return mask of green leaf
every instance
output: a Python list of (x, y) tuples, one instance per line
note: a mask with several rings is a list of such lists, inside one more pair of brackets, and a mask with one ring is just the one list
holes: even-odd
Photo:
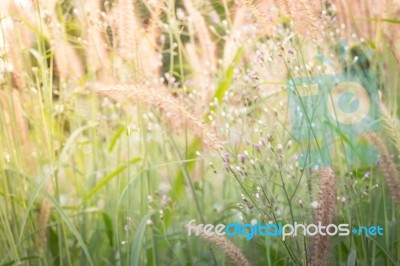
[(356, 251), (354, 250), (352, 250), (349, 255), (347, 261), (347, 266), (355, 266), (356, 260)]
[[(172, 190), (170, 195), (171, 197), (174, 201), (178, 201), (184, 194), (185, 188), (186, 187), (185, 182), (185, 177), (184, 173), (182, 169), (180, 169), (173, 183)], [(191, 144), (188, 149), (187, 160), (190, 160), (185, 165), (189, 173), (195, 166), (195, 160), (193, 160), (197, 157), (196, 152), (197, 151), (201, 149), (202, 141), (198, 138), (196, 138)]]
[(30, 257), (25, 257), (21, 258), (17, 261), (15, 260), (7, 262), (3, 264), (0, 265), (2, 266), (9, 266), (21, 264), (22, 261), (29, 261), (29, 262), (33, 259), (38, 260), (42, 257), (36, 256), (28, 256)]
[(55, 198), (50, 195), (47, 191), (43, 190), (42, 193), (49, 199), (56, 210), (71, 232), (75, 237), (78, 242), (80, 247), (86, 256), (86, 257), (88, 261), (88, 265), (94, 265), (93, 260), (92, 262), (91, 254), (88, 249), (81, 235), (76, 228), (70, 218), (66, 213), (62, 207), (57, 201)]
[(400, 24), (400, 20), (396, 19), (384, 19), (386, 18), (380, 20), (382, 21), (395, 24)]
[(400, 24), (400, 20), (396, 19), (384, 18), (381, 18), (377, 19), (368, 19), (368, 21), (378, 21), (390, 23), (395, 24)]
[[(212, 101), (216, 98), (218, 102), (218, 104), (221, 104), (223, 99), (233, 80), (235, 67), (236, 68), (238, 66), (241, 60), (243, 53), (243, 47), (240, 47), (234, 57), (231, 64), (230, 65), (225, 72), (217, 87), (217, 88), (211, 100)], [(216, 111), (216, 107), (215, 106), (211, 106), (210, 108), (210, 112), (215, 111)], [(208, 115), (207, 114), (205, 118), (208, 122)]]
[(122, 172), (127, 168), (129, 164), (133, 164), (141, 160), (141, 158), (136, 158), (132, 160), (125, 165), (122, 165), (118, 167), (112, 172), (101, 180), (89, 193), (85, 196), (79, 206), (80, 207), (92, 197), (102, 188), (116, 176)]
[(372, 237), (368, 236), (367, 238), (376, 244), (377, 247), (385, 254), (388, 259), (390, 259), (392, 264), (390, 265), (399, 265), (398, 261), (392, 255), (389, 251), (376, 240)]
[(73, 144), (75, 140), (80, 134), (81, 133), (87, 129), (97, 126), (97, 123), (89, 123), (88, 125), (84, 126), (81, 127), (75, 130), (70, 136), (62, 149), (60, 156), (61, 162), (62, 162), (68, 159), (68, 152), (70, 148)]
[(102, 215), (106, 230), (107, 236), (109, 238), (110, 246), (113, 246), (113, 234), (112, 221), (110, 217), (107, 213), (103, 212)]
[(178, 241), (174, 246), (174, 254), (175, 254), (177, 259), (181, 266), (182, 265), (188, 265), (188, 261), (187, 257), (188, 253), (187, 255), (185, 252), (184, 246), (183, 246), (181, 241)]
[(134, 242), (131, 251), (131, 259), (130, 266), (136, 266), (140, 265), (139, 262), (142, 244), (143, 239), (146, 228), (146, 223), (149, 218), (150, 218), (150, 214), (147, 214), (147, 215), (143, 217), (137, 228), (135, 235)]
[[(234, 70), (239, 64), (243, 54), (243, 49), (244, 48), (240, 47), (237, 52), (233, 59), (231, 64), (226, 71), (223, 76), (223, 77), (219, 83), (214, 95), (211, 100), (213, 101), (216, 98), (219, 104), (223, 102), (222, 101), (233, 80)], [(171, 198), (175, 200), (179, 199), (183, 196), (185, 188), (185, 176), (182, 169), (180, 169), (174, 181), (172, 188)], [(190, 160), (190, 162), (186, 163), (185, 168), (186, 166), (189, 173), (195, 165), (196, 151), (201, 150), (202, 144), (201, 140), (197, 137), (191, 144), (188, 149), (187, 160)], [(216, 111), (216, 107), (212, 106), (208, 111)], [(204, 118), (208, 123), (210, 122), (207, 113)]]
[(125, 129), (125, 127), (120, 127), (120, 129), (116, 132), (112, 138), (111, 142), (108, 149), (109, 152), (112, 152), (113, 148), (114, 148), (117, 141), (120, 137), (124, 131)]

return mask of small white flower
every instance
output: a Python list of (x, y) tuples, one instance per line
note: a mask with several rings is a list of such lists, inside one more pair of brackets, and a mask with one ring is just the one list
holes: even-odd
[(292, 140), (289, 140), (287, 144), (287, 149), (290, 149), (292, 145)]
[(179, 20), (183, 20), (185, 18), (185, 14), (182, 8), (177, 8), (176, 13), (176, 15)]
[(10, 155), (7, 153), (5, 153), (4, 158), (5, 156), (5, 160), (8, 164), (10, 161)]
[(278, 144), (277, 146), (277, 150), (280, 152), (281, 150), (282, 152), (283, 146), (282, 144)]
[(311, 207), (315, 209), (319, 206), (319, 203), (317, 201), (313, 201), (312, 203), (311, 201)]

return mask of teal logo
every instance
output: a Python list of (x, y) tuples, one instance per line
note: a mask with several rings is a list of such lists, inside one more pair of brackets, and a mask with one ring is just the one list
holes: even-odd
[[(331, 166), (334, 141), (340, 138), (345, 154), (346, 159), (349, 164), (367, 164), (376, 163), (379, 159), (379, 154), (376, 149), (361, 142), (360, 135), (366, 132), (379, 131), (381, 127), (381, 115), (379, 107), (379, 98), (377, 88), (377, 77), (373, 71), (363, 69), (325, 75), (295, 78), (287, 81), (287, 87), (291, 128), (293, 138), (300, 142), (304, 148), (300, 158), (300, 166), (304, 168), (322, 168)], [(350, 68), (342, 68), (347, 70)]]
[(356, 112), (356, 111), (360, 105), (360, 99), (354, 99), (354, 94), (349, 92), (348, 93), (344, 93), (341, 95), (340, 95), (338, 104), (340, 109), (345, 112), (348, 113), (352, 113)]

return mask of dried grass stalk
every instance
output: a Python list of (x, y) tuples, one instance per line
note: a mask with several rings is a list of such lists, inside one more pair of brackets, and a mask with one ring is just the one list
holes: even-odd
[[(331, 3), (335, 4), (337, 12), (337, 16), (339, 23), (345, 25), (345, 28), (341, 31), (344, 38), (350, 39), (352, 34), (354, 33), (367, 39), (373, 40), (378, 44), (382, 42), (381, 37), (385, 36), (389, 41), (389, 43), (398, 49), (400, 44), (399, 38), (400, 32), (400, 25), (396, 23), (386, 23), (380, 19), (392, 18), (395, 19), (399, 17), (400, 13), (400, 1), (396, 0), (373, 0), (355, 1), (335, 0)], [(365, 19), (367, 18), (374, 18), (373, 20)]]
[[(40, 250), (42, 250), (46, 247), (48, 239), (48, 224), (50, 219), (51, 211), (51, 207), (52, 207), (51, 203), (47, 197), (43, 197), (40, 203), (40, 207), (39, 214), (37, 218), (37, 228), (39, 229), (38, 233), (37, 238), (38, 245)], [(48, 193), (53, 196), (53, 188), (51, 183), (49, 183), (46, 188)]]
[[(316, 211), (315, 218), (316, 223), (322, 223), (320, 224), (326, 226), (332, 223), (334, 218), (335, 212), (335, 206), (337, 197), (336, 194), (336, 176), (331, 168), (323, 168), (319, 170), (320, 176), (320, 181), (318, 199), (318, 206)], [(330, 237), (327, 233), (325, 236), (318, 234), (314, 236), (312, 247), (311, 266), (321, 266), (328, 265), (329, 251), (329, 245)]]
[(33, 13), (21, 8), (14, 2), (11, 1), (3, 3), (5, 11), (7, 10), (9, 16), (4, 16), (1, 21), (0, 43), (0, 56), (2, 57), (0, 60), (0, 64), (3, 64), (2, 69), (6, 65), (11, 66), (11, 80), (14, 88), (22, 89), (26, 89), (26, 72), (24, 69), (24, 64), (25, 54), (20, 52), (30, 48), (34, 39), (31, 30), (24, 24), (20, 21), (19, 16), (29, 21), (29, 20)]
[(51, 46), (52, 46), (56, 72), (59, 78), (63, 80), (72, 79), (78, 79), (84, 75), (84, 73), (80, 59), (75, 50), (67, 40), (65, 35), (62, 30), (62, 25), (56, 23), (50, 27), (51, 37)]
[(234, 57), (242, 43), (238, 43), (238, 42), (235, 37), (235, 35), (245, 27), (248, 23), (246, 19), (246, 17), (247, 9), (243, 6), (244, 7), (239, 7), (235, 9), (234, 18), (232, 23), (232, 27), (231, 32), (227, 37), (225, 41), (223, 52), (223, 68), (225, 69), (229, 67), (232, 62)]
[(216, 67), (216, 48), (214, 43), (208, 30), (207, 24), (204, 18), (198, 10), (194, 6), (191, 0), (184, 0), (183, 2), (195, 29), (195, 33), (199, 42), (200, 46), (200, 50), (202, 53), (201, 57), (203, 61), (202, 62), (204, 65), (204, 62), (208, 62), (208, 64), (203, 66), (203, 69)]
[(98, 86), (99, 89), (94, 90), (97, 93), (119, 101), (129, 100), (138, 103), (143, 103), (153, 107), (159, 108), (167, 117), (171, 123), (180, 126), (187, 126), (190, 131), (195, 135), (201, 138), (206, 147), (213, 149), (220, 149), (221, 144), (216, 135), (209, 126), (204, 123), (201, 119), (197, 117), (189, 111), (187, 106), (184, 103), (173, 97), (166, 91), (161, 89), (148, 88), (135, 85), (115, 85), (111, 86)]
[(18, 91), (14, 89), (9, 96), (6, 91), (0, 91), (0, 107), (2, 108), (5, 120), (5, 124), (7, 128), (8, 134), (14, 143), (17, 143), (22, 146), (28, 142), (28, 127), (26, 119), (25, 119), (21, 96), (22, 96)]
[(202, 61), (196, 52), (195, 46), (190, 43), (187, 43), (185, 46), (188, 58), (188, 61), (191, 67), (192, 71), (195, 75), (197, 75), (201, 74), (204, 70), (204, 69), (202, 66)]
[(380, 160), (379, 165), (382, 172), (386, 180), (387, 185), (391, 196), (394, 202), (399, 203), (400, 201), (400, 183), (399, 174), (398, 170), (397, 170), (388, 150), (383, 141), (379, 138), (377, 134), (370, 132), (365, 134), (366, 138), (370, 144), (376, 147), (380, 154)]
[[(35, 11), (40, 12), (42, 21), (41, 22), (35, 21), (38, 28), (42, 29), (44, 35), (49, 37), (53, 55), (55, 72), (61, 80), (78, 79), (84, 75), (82, 63), (75, 49), (68, 41), (68, 37), (62, 24), (58, 21), (56, 9), (57, 1), (53, 0), (46, 1), (42, 0), (43, 1), (34, 2)], [(42, 27), (46, 25), (48, 27)]]

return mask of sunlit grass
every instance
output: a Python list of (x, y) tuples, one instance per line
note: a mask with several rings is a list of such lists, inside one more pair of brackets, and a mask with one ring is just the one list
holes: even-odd
[[(353, 17), (339, 5), (335, 8), (325, 3), (320, 10), (316, 1), (302, 1), (288, 6), (275, 2), (219, 1), (64, 1), (6, 1), (1, 4), (0, 117), (0, 265), (222, 265), (236, 264), (224, 249), (201, 237), (188, 235), (186, 224), (193, 219), (198, 223), (295, 223), (315, 223), (321, 193), (320, 174), (316, 169), (302, 169), (298, 159), (302, 151), (316, 145), (314, 137), (302, 142), (292, 138), (286, 82), (297, 78), (351, 71), (341, 60), (340, 39), (346, 37), (349, 43), (345, 56), (350, 63), (370, 48), (374, 55), (355, 70), (376, 72), (384, 127), (377, 135), (390, 155), (388, 159), (396, 167), (390, 171), (398, 175), (399, 137), (398, 133), (399, 41), (387, 33), (398, 28), (398, 19), (382, 13), (382, 22), (363, 20), (352, 26)], [(332, 145), (333, 162), (331, 167), (336, 177), (336, 208), (332, 223), (356, 225), (381, 225), (385, 229), (383, 237), (333, 236), (325, 259), (330, 265), (393, 265), (399, 262), (399, 212), (383, 164), (351, 165), (344, 151), (346, 136), (338, 134)], [(299, 236), (283, 241), (279, 238), (257, 236), (247, 242), (243, 236), (227, 237), (252, 265), (306, 265), (316, 257), (312, 237)], [(332, 64), (317, 58), (320, 53), (328, 56)], [(399, 183), (399, 176), (394, 176), (394, 187)]]

